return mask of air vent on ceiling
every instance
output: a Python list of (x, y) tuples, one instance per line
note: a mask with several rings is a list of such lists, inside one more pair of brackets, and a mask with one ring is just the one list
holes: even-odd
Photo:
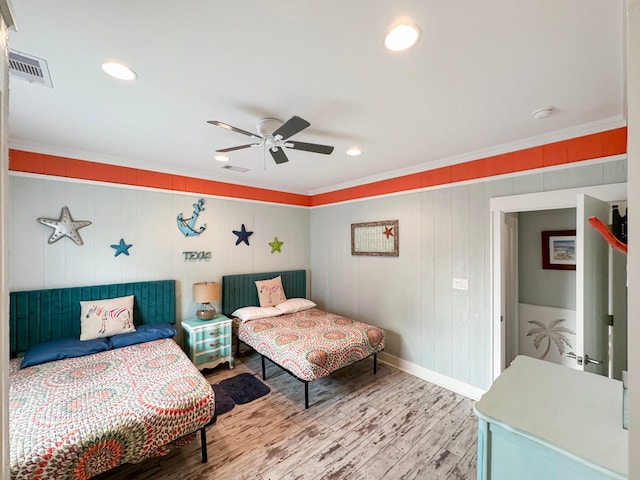
[(236, 172), (244, 173), (250, 170), (250, 169), (234, 166), (229, 165), (225, 165), (220, 168)]
[(48, 66), (46, 60), (25, 53), (10, 49), (9, 54), (9, 59), (10, 73), (14, 76), (32, 83), (53, 88)]

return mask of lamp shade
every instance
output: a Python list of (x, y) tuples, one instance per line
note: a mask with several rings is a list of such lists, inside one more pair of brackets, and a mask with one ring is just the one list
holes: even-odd
[(220, 294), (220, 284), (216, 282), (201, 282), (193, 284), (193, 301), (199, 303), (208, 303), (213, 302), (219, 300)]

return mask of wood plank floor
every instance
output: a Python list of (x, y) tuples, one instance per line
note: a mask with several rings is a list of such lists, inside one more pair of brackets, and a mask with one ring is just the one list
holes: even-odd
[[(304, 385), (267, 361), (267, 383), (272, 390), (269, 394), (248, 404), (238, 405), (229, 412), (218, 417), (217, 423), (207, 428), (208, 464), (201, 463), (199, 438), (187, 446), (173, 451), (165, 457), (153, 458), (139, 464), (125, 465), (99, 476), (98, 480), (113, 479), (193, 480), (197, 479), (264, 480), (325, 479), (474, 479), (476, 475), (476, 443), (477, 423), (472, 411), (473, 401), (379, 362), (377, 375), (372, 374), (372, 360), (364, 360), (309, 384), (310, 409), (304, 410)], [(248, 371), (261, 378), (260, 358), (255, 352), (242, 353), (232, 371), (225, 364), (203, 372), (210, 383), (217, 383), (225, 378)]]

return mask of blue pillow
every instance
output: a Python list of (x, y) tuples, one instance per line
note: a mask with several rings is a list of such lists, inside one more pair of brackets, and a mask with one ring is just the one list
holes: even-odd
[(106, 338), (101, 338), (83, 341), (78, 338), (68, 337), (38, 344), (31, 347), (26, 351), (19, 368), (23, 368), (61, 359), (79, 357), (108, 350), (110, 348), (109, 343)]
[(110, 344), (111, 348), (118, 348), (164, 338), (172, 338), (177, 332), (174, 326), (168, 323), (159, 323), (157, 324), (148, 324), (137, 326), (136, 331), (114, 335), (110, 339)]

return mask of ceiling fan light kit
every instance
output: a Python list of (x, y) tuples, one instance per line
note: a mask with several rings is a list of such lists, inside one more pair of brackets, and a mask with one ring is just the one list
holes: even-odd
[(310, 126), (310, 123), (298, 116), (293, 116), (286, 122), (273, 118), (262, 118), (258, 120), (256, 124), (257, 134), (241, 129), (219, 121), (208, 121), (207, 123), (257, 139), (260, 139), (260, 142), (215, 150), (219, 153), (225, 153), (251, 147), (263, 147), (268, 150), (276, 164), (288, 162), (288, 159), (284, 151), (284, 148), (313, 152), (313, 153), (332, 154), (334, 147), (325, 145), (288, 140), (291, 137)]

